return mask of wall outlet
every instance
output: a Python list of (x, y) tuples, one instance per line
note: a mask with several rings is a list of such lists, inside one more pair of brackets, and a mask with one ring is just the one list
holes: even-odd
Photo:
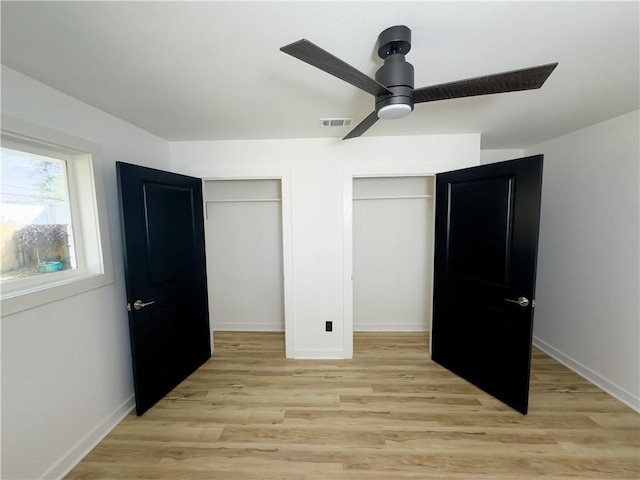
[(326, 321), (325, 324), (325, 331), (328, 332), (332, 332), (332, 321)]

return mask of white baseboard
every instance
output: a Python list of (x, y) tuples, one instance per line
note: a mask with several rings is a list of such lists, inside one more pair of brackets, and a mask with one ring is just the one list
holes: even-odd
[(294, 350), (293, 359), (324, 360), (345, 359), (345, 352), (342, 350)]
[(239, 323), (213, 323), (213, 331), (233, 331), (256, 332), (284, 332), (284, 325), (280, 323), (260, 323), (243, 322)]
[(576, 360), (568, 356), (542, 340), (534, 336), (532, 344), (562, 364), (609, 394), (634, 410), (640, 413), (640, 398), (636, 397), (632, 394), (593, 371)]
[(374, 324), (354, 324), (354, 332), (425, 332), (429, 331), (429, 328), (423, 324), (413, 323), (397, 323), (381, 324), (378, 323)]
[(87, 435), (66, 454), (53, 465), (41, 478), (48, 479), (61, 479), (73, 468), (132, 411), (135, 406), (135, 398), (133, 395), (124, 402), (110, 415), (91, 432)]

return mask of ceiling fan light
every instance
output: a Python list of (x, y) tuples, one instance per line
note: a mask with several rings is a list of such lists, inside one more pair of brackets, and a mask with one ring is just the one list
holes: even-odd
[(411, 106), (407, 104), (391, 104), (380, 108), (377, 113), (379, 119), (398, 119), (407, 116), (412, 110)]

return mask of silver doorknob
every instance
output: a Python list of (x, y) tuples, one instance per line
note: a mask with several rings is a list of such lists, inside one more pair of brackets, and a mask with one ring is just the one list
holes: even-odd
[(517, 300), (509, 299), (505, 299), (506, 302), (514, 303), (522, 307), (527, 307), (530, 303), (529, 299), (523, 296), (519, 296)]
[(139, 310), (147, 306), (155, 303), (155, 301), (145, 302), (147, 303), (140, 301), (142, 300), (136, 300), (133, 305), (133, 306), (135, 310)]

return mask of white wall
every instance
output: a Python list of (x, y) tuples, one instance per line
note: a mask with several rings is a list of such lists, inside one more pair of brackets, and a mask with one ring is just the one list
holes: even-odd
[[(272, 176), (275, 170), (283, 171), (283, 245), (290, 253), (293, 280), (292, 299), (285, 298), (287, 343), (287, 353), (298, 358), (349, 358), (352, 354), (353, 310), (353, 293), (350, 281), (352, 264), (352, 176), (412, 174), (424, 175), (478, 164), (480, 136), (476, 134), (460, 135), (396, 137), (362, 137), (344, 142), (338, 139), (308, 139), (196, 142), (171, 143), (173, 171), (210, 178)], [(333, 321), (333, 332), (324, 332), (325, 321)], [(285, 264), (285, 277), (289, 270)]]
[(481, 150), (480, 155), (480, 164), (486, 164), (515, 159), (521, 158), (526, 155), (524, 155), (524, 150), (520, 149), (503, 149), (499, 150)]
[(109, 431), (133, 406), (133, 390), (116, 186), (115, 161), (123, 161), (170, 170), (169, 144), (162, 140), (3, 66), (2, 71), (2, 112), (24, 120), (96, 143), (100, 146), (103, 176), (105, 184), (115, 276), (115, 283), (86, 293), (11, 315), (3, 316), (1, 321), (2, 405), (2, 455), (1, 478), (13, 479), (56, 478), (76, 462), (96, 440)]
[(524, 150), (526, 155), (545, 154), (534, 333), (535, 344), (633, 408), (640, 411), (640, 308), (639, 303), (640, 281), (639, 235), (640, 223), (640, 139), (639, 110)]

